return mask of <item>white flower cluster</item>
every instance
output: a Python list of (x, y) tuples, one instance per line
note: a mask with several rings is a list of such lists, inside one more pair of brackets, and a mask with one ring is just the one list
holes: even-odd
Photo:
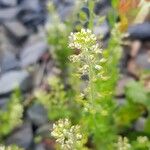
[(131, 146), (129, 143), (127, 138), (125, 137), (119, 137), (118, 139), (117, 146), (117, 150), (130, 150)]
[(95, 46), (97, 42), (96, 41), (96, 37), (93, 33), (92, 35), (92, 31), (88, 29), (87, 30), (85, 29), (81, 29), (81, 32), (71, 33), (71, 35), (69, 37), (69, 47), (73, 49), (87, 50), (87, 51), (94, 48), (92, 47)]
[(92, 67), (92, 69), (99, 70), (103, 69), (102, 68), (99, 64), (99, 53), (101, 53), (101, 49), (99, 48), (99, 44), (97, 43), (97, 39), (95, 35), (93, 34), (91, 30), (87, 29), (81, 29), (81, 31), (76, 33), (71, 33), (71, 35), (69, 37), (69, 47), (73, 49), (79, 49), (81, 54), (75, 55), (70, 56), (70, 60), (73, 62), (80, 62), (81, 65), (79, 71), (80, 73), (85, 74), (89, 72), (90, 67)]
[(54, 138), (56, 138), (56, 142), (59, 144), (60, 144), (62, 150), (76, 150), (77, 146), (80, 145), (83, 137), (80, 132), (80, 127), (78, 125), (74, 126), (72, 126), (70, 121), (67, 119), (63, 119), (65, 120), (60, 120), (55, 124), (53, 125), (53, 129), (52, 133), (51, 133)]
[(141, 136), (137, 137), (137, 139), (138, 143), (143, 144), (147, 143), (148, 141), (149, 143), (149, 140), (147, 136)]

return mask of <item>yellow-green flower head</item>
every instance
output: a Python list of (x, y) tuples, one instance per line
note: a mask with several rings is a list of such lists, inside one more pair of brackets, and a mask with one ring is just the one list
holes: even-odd
[(88, 50), (89, 50), (93, 49), (93, 45), (94, 46), (97, 44), (96, 37), (92, 32), (91, 30), (87, 29), (81, 29), (81, 30), (80, 32), (72, 33), (71, 34), (69, 37), (69, 47), (73, 49)]
[(78, 144), (80, 144), (82, 137), (82, 135), (80, 133), (80, 127), (78, 125), (74, 126), (72, 126), (70, 121), (67, 119), (63, 119), (65, 120), (60, 120), (55, 124), (53, 125), (53, 129), (52, 133), (51, 133), (54, 138), (56, 138), (56, 142), (59, 144), (60, 144), (62, 150), (74, 150)]

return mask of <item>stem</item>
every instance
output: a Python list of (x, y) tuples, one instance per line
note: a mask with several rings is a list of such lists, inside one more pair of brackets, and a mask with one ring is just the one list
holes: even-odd
[[(94, 77), (94, 75), (92, 63), (87, 56), (87, 60), (88, 60), (87, 63), (89, 66), (89, 82), (90, 92), (89, 90), (90, 98), (90, 103), (94, 109), (94, 104), (93, 106), (95, 94), (93, 81)], [(96, 120), (95, 114), (92, 114), (92, 116), (96, 129), (98, 129), (97, 123)], [(89, 54), (87, 54), (88, 57)]]
[(93, 13), (94, 9), (94, 2), (95, 1), (91, 0), (89, 2), (89, 9), (90, 15), (89, 24), (88, 28), (92, 30), (93, 28), (94, 22), (93, 24), (94, 20), (93, 22), (94, 18), (94, 11)]

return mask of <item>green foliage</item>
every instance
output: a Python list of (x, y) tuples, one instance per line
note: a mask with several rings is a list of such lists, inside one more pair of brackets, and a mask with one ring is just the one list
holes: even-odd
[[(58, 64), (58, 66), (63, 70), (61, 71), (66, 72), (66, 70), (68, 66), (69, 61), (68, 58), (72, 53), (72, 52), (68, 47), (67, 45), (68, 41), (68, 37), (73, 28), (73, 22), (74, 24), (73, 18), (76, 18), (75, 15), (77, 13), (73, 12), (78, 10), (73, 9), (72, 15), (70, 17), (69, 22), (65, 21), (61, 21), (60, 17), (55, 8), (55, 7), (51, 1), (48, 6), (49, 13), (51, 14), (50, 22), (47, 26), (46, 28), (47, 30), (47, 35), (48, 43), (49, 43), (51, 47), (50, 49), (52, 54), (54, 58)], [(79, 2), (78, 1), (74, 3), (78, 6), (80, 4), (78, 4)]]
[(126, 104), (121, 107), (117, 110), (116, 117), (115, 116), (116, 123), (119, 128), (117, 128), (121, 130), (123, 129), (129, 127), (127, 128), (131, 127), (132, 123), (140, 117), (144, 111), (142, 106), (138, 104), (129, 103), (127, 102)]
[(142, 84), (138, 82), (134, 81), (131, 81), (126, 87), (126, 98), (129, 99), (127, 100), (135, 103), (139, 103), (148, 106), (146, 105), (150, 104), (149, 100), (148, 99), (147, 93), (144, 88)]
[(132, 150), (149, 150), (150, 148), (150, 143), (149, 139), (145, 136), (139, 136), (139, 138), (138, 136), (136, 140), (132, 142)]
[[(81, 120), (84, 131), (88, 133), (93, 136), (93, 142), (97, 149), (101, 148), (102, 149), (112, 149), (115, 138), (115, 125), (113, 121), (113, 113), (115, 109), (115, 103), (113, 99), (114, 91), (118, 77), (118, 71), (117, 66), (121, 55), (120, 40), (120, 35), (118, 30), (113, 29), (116, 30), (112, 32), (112, 37), (110, 41), (109, 40), (109, 45), (107, 49), (102, 52), (97, 43), (96, 38), (89, 30), (81, 30), (81, 32), (71, 34), (70, 38), (70, 42), (69, 46), (72, 48), (80, 49), (81, 51), (79, 55), (75, 55), (71, 56), (71, 60), (78, 65), (78, 71), (79, 75), (88, 75), (87, 87), (85, 89), (82, 93), (80, 102), (82, 103), (84, 111)], [(105, 135), (109, 135), (107, 139), (104, 138)]]
[[(38, 102), (42, 104), (46, 109), (48, 112), (48, 116), (50, 120), (56, 120), (61, 118), (68, 117), (72, 114), (71, 113), (69, 110), (69, 101), (67, 97), (66, 93), (64, 89), (64, 87), (58, 77), (53, 77), (49, 79), (48, 82), (50, 86), (50, 92), (46, 92), (41, 90), (35, 92), (36, 102)], [(60, 112), (61, 110), (61, 114)]]
[[(116, 85), (119, 75), (119, 71), (118, 67), (122, 52), (121, 47), (121, 42), (122, 35), (119, 31), (119, 26), (115, 23), (118, 15), (116, 9), (119, 1), (111, 0), (114, 10), (107, 16), (112, 27), (112, 32), (106, 49), (102, 50), (99, 40), (92, 32), (93, 28), (95, 24), (94, 19), (97, 17), (94, 12), (95, 1), (91, 0), (86, 0), (85, 7), (80, 10), (77, 16), (78, 21), (74, 28), (78, 32), (72, 33), (69, 37), (69, 46), (71, 50), (65, 45), (68, 43), (67, 38), (69, 32), (73, 30), (72, 21), (71, 24), (61, 23), (57, 16), (55, 19), (57, 20), (55, 25), (49, 28), (49, 35), (48, 39), (50, 44), (53, 44), (55, 57), (58, 62), (60, 68), (65, 72), (67, 67), (68, 74), (71, 73), (67, 77), (67, 81), (70, 86), (70, 90), (65, 90), (60, 81), (54, 82), (53, 78), (50, 84), (51, 88), (50, 92), (38, 92), (36, 95), (38, 102), (42, 103), (48, 111), (50, 120), (57, 120), (61, 118), (70, 118), (73, 124), (78, 124), (81, 128), (80, 132), (87, 136), (84, 140), (87, 139), (87, 145), (89, 144), (91, 149), (98, 150), (144, 150), (149, 148), (149, 141), (148, 137), (140, 136), (134, 131), (136, 139), (132, 135), (126, 134), (127, 137), (120, 137), (117, 142), (118, 136), (132, 128), (135, 121), (145, 113), (145, 111), (149, 110), (149, 96), (140, 82), (130, 82), (125, 89), (126, 95), (126, 103), (118, 106), (114, 98)], [(71, 125), (64, 127), (61, 120), (61, 125), (55, 124), (53, 130), (52, 134), (56, 141), (61, 146), (57, 149), (63, 149), (64, 144), (68, 144), (66, 149), (79, 150), (71, 145), (76, 143), (76, 139), (72, 142), (71, 138), (76, 137), (78, 133), (72, 134), (73, 130)], [(148, 118), (145, 128), (144, 135), (150, 133), (149, 120)], [(106, 18), (104, 17), (98, 19), (100, 24)], [(71, 63), (69, 65), (68, 56), (70, 56)], [(80, 138), (79, 143), (84, 139)], [(74, 128), (76, 125), (73, 125)]]
[(23, 105), (21, 103), (21, 95), (19, 91), (20, 90), (16, 90), (12, 95), (11, 98), (8, 103), (5, 109), (4, 110), (0, 110), (0, 137), (1, 139), (3, 135), (4, 136), (11, 132), (14, 128), (20, 125), (21, 125), (22, 121), (23, 113)]
[(128, 83), (125, 89), (126, 99), (126, 103), (121, 107), (119, 109), (117, 113), (117, 117), (116, 118), (118, 125), (125, 126), (123, 127), (127, 126), (130, 127), (135, 120), (136, 120), (147, 110), (149, 111), (150, 104), (149, 99), (148, 92), (146, 92), (146, 91), (141, 83), (136, 81), (130, 81), (132, 82)]
[(23, 149), (16, 146), (10, 146), (4, 147), (6, 146), (0, 146), (0, 150), (23, 150)]

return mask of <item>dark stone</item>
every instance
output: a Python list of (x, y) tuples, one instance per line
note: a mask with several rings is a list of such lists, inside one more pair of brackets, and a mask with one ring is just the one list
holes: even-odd
[(46, 17), (44, 13), (42, 13), (35, 11), (31, 9), (23, 8), (25, 9), (21, 9), (23, 10), (18, 14), (17, 18), (26, 26), (34, 31), (37, 31), (37, 26), (39, 25), (43, 25), (46, 19)]
[(46, 13), (45, 9), (46, 11), (45, 5), (46, 1), (36, 0), (22, 0), (20, 3), (22, 7), (22, 8), (21, 12), (18, 15), (18, 19), (25, 25), (29, 28), (33, 30), (33, 31), (37, 31), (37, 26), (39, 25), (43, 25), (45, 23), (46, 17)]
[(22, 67), (26, 67), (33, 64), (37, 62), (48, 49), (48, 46), (46, 42), (44, 41), (40, 41), (42, 42), (38, 42), (29, 46), (25, 47), (22, 52), (20, 57), (21, 61), (21, 63)]
[(47, 114), (47, 113), (43, 106), (39, 104), (34, 104), (28, 109), (27, 114), (28, 117), (34, 125), (39, 126), (44, 124), (48, 121)]
[(101, 0), (97, 2), (95, 6), (95, 13), (98, 14), (105, 14), (105, 16), (107, 11), (104, 10), (109, 10), (110, 6), (111, 6), (111, 2), (108, 0)]
[(8, 94), (14, 90), (18, 87), (23, 91), (25, 91), (29, 90), (32, 86), (32, 81), (31, 77), (27, 71), (12, 71), (8, 72), (4, 74), (0, 77), (0, 95), (3, 95)]
[(17, 0), (0, 0), (0, 6), (1, 8), (6, 7), (13, 7), (17, 5)]
[(0, 23), (4, 22), (5, 21), (12, 20), (17, 16), (20, 11), (20, 7), (11, 7), (13, 8), (0, 9)]
[(150, 39), (150, 23), (148, 22), (144, 22), (146, 23), (139, 24), (129, 27), (128, 31), (129, 33), (129, 37), (132, 39), (137, 39), (143, 41), (149, 41)]
[(6, 144), (10, 145), (11, 144), (15, 144), (26, 149), (27, 149), (29, 148), (31, 144), (33, 139), (33, 135), (31, 125), (30, 123), (26, 123), (24, 124), (10, 135), (6, 140)]
[(20, 43), (24, 42), (27, 38), (28, 36), (28, 32), (24, 25), (19, 22), (16, 20), (15, 21), (11, 21), (7, 22), (4, 23), (4, 26), (7, 32), (7, 33), (12, 40), (16, 43)]

